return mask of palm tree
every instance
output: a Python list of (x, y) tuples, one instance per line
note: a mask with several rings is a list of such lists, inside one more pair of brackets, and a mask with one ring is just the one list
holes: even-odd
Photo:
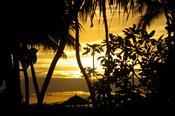
[[(72, 19), (72, 15), (71, 11), (72, 7), (72, 2), (68, 0), (63, 0), (59, 5), (64, 8), (60, 10), (63, 10), (61, 11), (53, 11), (56, 10), (51, 8), (51, 10), (52, 12), (48, 12), (54, 15), (54, 14), (58, 13), (55, 18), (54, 16), (53, 19), (58, 19), (53, 21), (55, 21), (55, 25), (52, 21), (52, 20), (48, 19), (50, 14), (46, 15), (46, 17), (44, 16), (47, 20), (43, 23), (45, 23), (46, 27), (43, 28), (46, 29), (46, 31), (39, 33), (41, 32), (29, 33), (28, 36), (29, 36), (36, 39), (36, 37), (45, 39), (35, 40), (29, 40), (29, 43), (34, 44), (45, 45), (43, 46), (47, 49), (56, 49), (57, 51), (53, 60), (51, 63), (50, 67), (46, 76), (45, 80), (41, 89), (41, 92), (39, 92), (39, 90), (35, 76), (34, 72), (34, 68), (32, 64), (31, 65), (32, 74), (33, 78), (33, 81), (36, 93), (37, 94), (38, 104), (42, 104), (44, 99), (45, 94), (52, 76), (53, 72), (57, 62), (62, 55), (64, 49), (66, 44), (71, 45), (73, 44), (73, 38), (69, 33), (68, 31), (74, 27), (71, 27)], [(67, 12), (66, 13), (66, 8), (69, 11)], [(50, 32), (48, 29), (51, 28), (51, 30)], [(39, 29), (35, 31), (40, 31)], [(53, 6), (56, 7), (57, 9), (57, 6)], [(56, 23), (56, 28), (55, 26)], [(53, 5), (52, 3), (51, 5)], [(48, 10), (50, 11), (50, 9)], [(50, 25), (51, 22), (51, 26)], [(51, 27), (52, 25), (53, 27)], [(63, 14), (60, 14), (61, 13)], [(53, 31), (52, 29), (53, 28)]]
[(93, 62), (92, 60), (93, 64), (93, 78), (95, 75), (95, 53), (99, 53), (103, 52), (103, 49), (100, 44), (91, 44), (93, 45), (87, 44), (87, 47), (82, 48), (86, 50), (83, 54), (84, 55), (88, 54), (90, 51), (91, 53), (92, 58)]
[[(112, 5), (116, 7), (114, 8), (119, 8), (119, 14), (122, 7), (123, 10), (124, 8), (124, 13), (128, 14), (127, 15), (127, 20), (132, 11), (132, 13), (138, 12), (142, 14), (142, 16), (138, 25), (139, 29), (140, 28), (146, 29), (147, 25), (149, 25), (153, 19), (163, 13), (165, 16), (167, 20), (168, 28), (172, 27), (171, 24), (174, 25), (173, 22), (175, 11), (173, 6), (174, 2), (173, 0), (149, 0), (145, 1), (137, 0), (110, 0), (107, 2), (104, 0), (84, 0), (84, 1), (79, 12), (80, 16), (82, 17), (83, 21), (86, 21), (88, 16), (89, 16), (92, 22), (91, 26), (93, 26), (93, 19), (97, 6), (98, 6), (100, 10), (100, 14), (102, 14), (105, 28), (106, 41), (107, 45), (109, 43), (108, 40), (108, 27), (106, 15), (106, 5), (108, 2), (111, 6)], [(106, 55), (109, 56), (108, 51), (110, 50), (108, 45), (107, 46), (107, 50)], [(107, 77), (109, 77), (109, 73), (107, 70)], [(82, 68), (84, 67), (80, 66), (80, 69), (83, 70)], [(79, 42), (77, 42), (78, 47), (79, 46)], [(171, 34), (169, 32), (169, 38)], [(77, 28), (78, 30), (78, 25)], [(79, 48), (76, 50), (77, 51)], [(108, 68), (110, 67), (109, 65)], [(115, 10), (117, 9), (113, 9)]]
[[(69, 11), (68, 13), (66, 9), (70, 8), (70, 0), (60, 0), (59, 4), (51, 2), (43, 2), (39, 4), (33, 4), (32, 2), (28, 2), (27, 5), (24, 1), (20, 5), (12, 6), (12, 9), (14, 6), (23, 9), (24, 13), (14, 8), (14, 11), (10, 12), (7, 13), (11, 14), (15, 14), (16, 16), (12, 18), (10, 17), (6, 17), (13, 20), (5, 26), (10, 27), (12, 27), (11, 30), (15, 31), (10, 34), (14, 36), (8, 37), (9, 39), (13, 38), (11, 43), (6, 44), (8, 49), (2, 50), (6, 51), (7, 55), (7, 59), (10, 59), (5, 63), (7, 63), (11, 71), (11, 73), (9, 73), (9, 79), (7, 78), (7, 88), (9, 88), (9, 94), (13, 94), (15, 96), (10, 98), (19, 99), (20, 95), (20, 88), (19, 69), (19, 65), (20, 47), (21, 43), (28, 46), (29, 45), (41, 45), (45, 47), (43, 48), (49, 49), (53, 49), (57, 50), (55, 57), (52, 62), (45, 81), (40, 93), (38, 91), (37, 83), (35, 77), (33, 63), (31, 64), (31, 68), (32, 72), (34, 85), (36, 89), (35, 88), (37, 94), (40, 94), (40, 101), (38, 102), (42, 103), (44, 98), (45, 93), (52, 75), (55, 67), (56, 63), (60, 57), (63, 52), (66, 43), (73, 43), (72, 38), (73, 38), (69, 33), (70, 26), (72, 22), (70, 15), (71, 10), (67, 10)], [(28, 83), (26, 77), (26, 88)], [(27, 100), (29, 95), (25, 95)], [(18, 27), (18, 29), (12, 28), (14, 27)], [(10, 32), (10, 29), (5, 32)], [(15, 103), (19, 103), (18, 100), (17, 102), (13, 102)], [(25, 91), (28, 91), (27, 87)], [(52, 37), (52, 40), (49, 38)], [(5, 60), (6, 56), (4, 56)], [(30, 9), (32, 8), (33, 10)], [(12, 15), (7, 15), (10, 16)], [(12, 62), (11, 64), (9, 63)]]
[(90, 94), (91, 99), (93, 104), (95, 105), (95, 100), (96, 102), (95, 98), (95, 94), (91, 84), (91, 82), (83, 66), (81, 62), (79, 50), (79, 44), (80, 46), (79, 41), (79, 30), (78, 23), (79, 25), (78, 20), (78, 19), (77, 17), (75, 24), (76, 22), (76, 28), (75, 26), (76, 30), (76, 57), (78, 65), (86, 81)]
[(38, 103), (38, 104), (42, 104), (45, 96), (46, 91), (48, 87), (50, 81), (55, 68), (57, 62), (62, 55), (63, 51), (65, 47), (66, 42), (63, 40), (64, 41), (60, 40), (61, 46), (60, 44), (58, 50), (59, 50), (61, 51), (57, 51), (52, 61), (47, 74), (43, 85), (41, 89), (40, 96)]
[(27, 68), (25, 64), (27, 63), (25, 63), (22, 61), (21, 60), (22, 70), (24, 74), (25, 84), (25, 102), (28, 106), (29, 104), (29, 79), (27, 71)]
[[(63, 30), (59, 30), (60, 32), (60, 34), (58, 35), (60, 39), (59, 38), (59, 43), (61, 44), (57, 45), (59, 44), (54, 42), (56, 41), (52, 39), (53, 43), (57, 46), (57, 51), (53, 59), (49, 68), (49, 70), (47, 74), (43, 85), (41, 89), (40, 96), (38, 103), (41, 104), (43, 103), (44, 97), (50, 81), (54, 70), (57, 62), (62, 55), (66, 44), (71, 45), (75, 44), (74, 43), (74, 38), (70, 33), (69, 35), (69, 30), (74, 28), (73, 27), (72, 23), (73, 21), (73, 16), (71, 12), (72, 10), (72, 2), (69, 0), (64, 0), (65, 4), (60, 4), (58, 5), (62, 5), (60, 6), (65, 5), (66, 8), (64, 9), (65, 11), (63, 12), (66, 12), (65, 15), (65, 19), (60, 19), (62, 20), (61, 23), (64, 22), (64, 23), (59, 25), (59, 26), (61, 25), (61, 29)], [(67, 13), (66, 10), (68, 11)]]
[[(78, 4), (75, 0), (74, 6), (75, 4), (74, 8), (76, 8), (75, 11), (75, 17), (82, 16), (80, 17), (84, 20), (82, 21), (86, 21), (88, 16), (90, 16), (91, 20), (91, 23), (92, 23), (95, 12), (96, 8), (97, 8), (97, 4), (98, 4), (100, 9), (100, 13), (104, 14), (103, 15), (104, 22), (105, 26), (106, 38), (107, 43), (108, 43), (108, 27), (106, 15), (106, 1), (102, 0), (81, 0)], [(91, 84), (87, 74), (86, 74), (85, 70), (82, 65), (81, 63), (79, 51), (79, 28), (78, 24), (79, 24), (78, 18), (75, 18), (76, 37), (76, 56), (79, 67), (84, 76), (89, 89), (89, 91), (91, 95), (91, 99), (94, 104), (95, 102), (95, 96), (94, 91)], [(107, 45), (107, 51), (109, 51), (109, 46)], [(109, 53), (107, 52), (106, 52), (107, 54)], [(79, 16), (78, 14), (79, 11)], [(92, 24), (90, 24), (92, 25), (94, 24)]]
[(95, 94), (91, 84), (91, 82), (81, 62), (80, 55), (80, 51), (79, 53), (80, 48), (79, 37), (79, 24), (78, 13), (83, 2), (83, 0), (79, 1), (80, 2), (76, 1), (75, 1), (74, 5), (73, 9), (74, 7), (73, 13), (75, 24), (75, 39), (76, 39), (75, 43), (76, 57), (78, 65), (85, 79), (90, 93), (90, 98), (91, 96), (92, 103), (95, 103)]
[(37, 101), (38, 104), (40, 97), (40, 92), (37, 80), (34, 67), (32, 63), (30, 66), (32, 74), (33, 84), (35, 90)]
[[(83, 73), (83, 77), (84, 76), (86, 81), (91, 95), (91, 99), (94, 104), (95, 102), (95, 94), (89, 79), (81, 63), (79, 51), (79, 28), (78, 23), (79, 25), (78, 16), (79, 16), (78, 13), (79, 13), (83, 20), (86, 21), (87, 19), (87, 17), (89, 14), (92, 20), (95, 13), (96, 7), (97, 9), (97, 4), (98, 4), (100, 9), (100, 13), (104, 14), (103, 15), (103, 18), (105, 30), (105, 34), (107, 46), (107, 51), (106, 53), (109, 57), (109, 49), (110, 51), (108, 41), (109, 41), (108, 32), (108, 26), (106, 14), (106, 1), (104, 0), (81, 0), (80, 2), (79, 0), (79, 4), (77, 1), (74, 1), (74, 6), (75, 10), (74, 14), (75, 18), (75, 24), (76, 36), (75, 34), (76, 42), (76, 55), (77, 61), (81, 71)], [(109, 76), (109, 73), (107, 73), (107, 76)]]

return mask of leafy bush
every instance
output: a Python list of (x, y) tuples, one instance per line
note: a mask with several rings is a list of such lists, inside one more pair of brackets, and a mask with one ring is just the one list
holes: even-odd
[[(136, 97), (137, 101), (145, 99), (151, 99), (150, 96), (160, 96), (161, 90), (161, 83), (166, 71), (165, 69), (165, 65), (167, 61), (169, 51), (173, 43), (172, 38), (168, 37), (161, 36), (157, 39), (154, 38), (155, 30), (154, 30), (149, 33), (147, 31), (139, 29), (134, 24), (133, 27), (130, 27), (123, 30), (124, 37), (117, 35), (109, 34), (109, 46), (110, 50), (105, 55), (98, 58), (100, 60), (104, 70), (104, 73), (100, 79), (98, 78), (96, 82), (94, 82), (94, 91), (96, 95), (96, 99), (99, 106), (103, 106), (110, 105), (119, 106), (130, 103), (136, 103)], [(107, 44), (105, 40), (101, 44), (101, 48), (105, 49)], [(99, 51), (103, 52), (104, 50)], [(99, 43), (98, 46), (99, 48)]]

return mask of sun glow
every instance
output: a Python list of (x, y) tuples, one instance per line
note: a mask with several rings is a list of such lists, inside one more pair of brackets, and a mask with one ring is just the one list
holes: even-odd
[[(76, 60), (75, 50), (73, 49), (69, 49), (67, 46), (64, 51), (67, 55), (67, 59), (61, 58), (58, 61), (55, 67), (50, 84), (45, 97), (45, 103), (61, 102), (66, 100), (76, 94), (86, 98), (89, 96), (88, 87), (85, 79), (84, 79)], [(81, 60), (83, 67), (86, 68), (88, 67), (93, 68), (93, 56), (90, 54), (86, 55), (82, 55), (83, 51), (83, 47), (85, 47), (87, 43), (90, 44), (101, 43), (105, 38), (105, 30), (103, 21), (101, 16), (101, 21), (99, 21), (99, 11), (97, 10), (96, 14), (98, 15), (94, 17), (93, 23), (93, 27), (90, 27), (91, 23), (89, 19), (86, 23), (80, 22), (83, 28), (80, 32), (80, 37), (81, 51), (80, 49)], [(108, 6), (107, 9), (107, 18), (108, 22), (109, 32), (114, 34), (123, 36), (123, 32), (122, 31), (124, 28), (132, 26), (133, 24), (137, 24), (140, 17), (139, 15), (130, 15), (130, 16), (127, 22), (126, 21), (127, 17), (123, 18), (123, 10), (120, 15), (119, 17), (118, 12), (118, 10), (113, 16), (110, 12), (110, 10)], [(50, 66), (55, 55), (56, 54), (52, 51), (45, 51), (41, 49), (40, 48), (37, 54), (37, 63), (33, 64), (35, 68), (37, 79), (41, 90), (42, 83), (44, 80), (48, 72)], [(154, 30), (155, 28), (156, 32), (155, 38), (159, 38), (163, 33), (166, 33), (164, 27), (166, 24), (165, 16), (164, 18), (163, 16), (159, 19), (154, 21), (148, 29), (148, 31)], [(104, 70), (101, 64), (100, 60), (96, 60), (101, 56), (105, 56), (104, 55), (103, 53), (99, 54), (95, 54), (94, 62), (94, 66), (97, 72), (103, 75), (104, 74)], [(33, 85), (31, 75), (31, 73), (29, 73), (29, 79), (31, 86), (29, 86), (30, 88), (30, 92), (33, 94), (30, 94), (30, 102), (32, 103), (36, 103), (36, 96), (34, 93)], [(101, 78), (102, 76), (97, 77), (92, 75), (91, 76), (90, 80), (91, 78), (92, 83), (98, 82), (97, 78)], [(24, 82), (24, 75), (22, 71), (20, 72), (22, 79), (20, 79)], [(136, 65), (133, 69), (140, 69), (140, 65)], [(141, 80), (135, 79), (136, 83), (140, 81)], [(24, 84), (21, 88), (25, 89), (25, 85)], [(4, 88), (0, 88), (0, 93), (1, 91)], [(30, 71), (29, 68), (28, 71)]]

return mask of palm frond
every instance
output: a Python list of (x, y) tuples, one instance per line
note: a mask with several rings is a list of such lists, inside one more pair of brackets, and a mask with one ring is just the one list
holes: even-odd
[(150, 25), (153, 20), (153, 19), (158, 18), (162, 13), (163, 15), (163, 6), (164, 8), (163, 4), (158, 3), (160, 2), (154, 1), (156, 2), (151, 2), (148, 6), (146, 10), (146, 12), (141, 18), (138, 25), (139, 28), (146, 29), (147, 26), (151, 26)]

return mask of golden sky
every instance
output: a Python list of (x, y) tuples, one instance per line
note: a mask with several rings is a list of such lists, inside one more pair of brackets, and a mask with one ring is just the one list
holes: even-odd
[[(75, 57), (75, 50), (68, 48), (66, 48), (65, 52), (67, 56), (67, 59), (59, 59), (53, 76), (55, 78), (80, 78), (81, 76)], [(89, 19), (86, 23), (81, 22), (83, 29), (80, 34), (80, 42), (82, 46), (82, 47), (87, 43), (91, 44), (92, 43), (98, 43), (102, 41), (105, 37), (105, 32), (103, 22), (101, 17), (101, 21), (98, 24), (99, 20), (98, 16), (94, 18), (94, 26), (92, 27), (90, 27), (90, 23)], [(137, 24), (140, 17), (139, 15), (130, 15), (130, 16), (127, 22), (126, 21), (125, 16), (123, 19), (123, 15), (121, 12), (120, 18), (117, 12), (114, 16), (111, 16), (110, 12), (111, 11), (107, 10), (108, 21), (109, 29), (109, 33), (113, 33), (115, 34), (122, 35), (122, 30), (127, 27), (134, 25), (132, 24)], [(37, 72), (38, 76), (40, 77), (44, 77), (46, 74), (52, 59), (53, 59), (54, 53), (49, 52), (45, 52), (41, 50), (40, 50), (38, 54), (38, 60), (36, 64), (35, 65)], [(163, 33), (165, 33), (164, 27), (165, 23), (163, 16), (159, 19), (154, 20), (154, 21), (151, 27), (148, 28), (148, 30), (152, 30), (155, 29), (156, 31), (156, 33), (155, 38), (159, 36)], [(81, 56), (83, 65), (86, 67), (88, 66), (92, 66), (92, 58), (89, 54), (88, 56)], [(100, 65), (100, 63), (96, 61), (97, 64), (96, 65), (98, 68)]]
[[(48, 89), (47, 93), (61, 92), (72, 91), (87, 91), (87, 87), (85, 82), (81, 76), (82, 76), (78, 67), (75, 57), (75, 50), (68, 48), (66, 48), (65, 52), (67, 55), (67, 59), (59, 59), (59, 60), (56, 67), (54, 72), (52, 81), (49, 86), (49, 91)], [(81, 22), (82, 25), (84, 30), (81, 31), (80, 36), (80, 42), (83, 47), (86, 43), (98, 43), (102, 41), (105, 37), (105, 32), (102, 17), (100, 23), (98, 23), (99, 19), (98, 15), (98, 11), (97, 10), (97, 15), (94, 19), (94, 26), (90, 28), (90, 23), (89, 19), (86, 23)], [(109, 33), (113, 33), (115, 34), (122, 35), (122, 30), (127, 27), (134, 25), (132, 24), (137, 24), (140, 17), (139, 15), (130, 15), (130, 16), (127, 22), (126, 23), (126, 18), (127, 17), (123, 18), (123, 14), (121, 11), (120, 18), (117, 12), (112, 16), (111, 16), (109, 8), (108, 7), (107, 13), (108, 19)], [(38, 50), (40, 51), (37, 54), (38, 58), (37, 63), (34, 65), (36, 70), (36, 74), (38, 78), (41, 87), (42, 82), (46, 75), (50, 65), (51, 61), (54, 57), (54, 53), (52, 52), (46, 52), (42, 50)], [(161, 18), (154, 20), (153, 25), (147, 29), (150, 30), (156, 29), (156, 37), (160, 36), (163, 33), (165, 33), (164, 27), (165, 23), (165, 20), (163, 16)], [(84, 67), (91, 66), (92, 66), (92, 58), (89, 54), (89, 56), (81, 56)], [(100, 63), (96, 61), (95, 60), (96, 64), (95, 66), (99, 68), (100, 71)], [(31, 89), (32, 93), (34, 92), (31, 84)], [(68, 83), (73, 86), (69, 87), (71, 86), (67, 87)], [(74, 84), (72, 79), (74, 79), (75, 83)], [(46, 97), (51, 98), (51, 95)], [(67, 81), (63, 80), (67, 78)], [(59, 96), (63, 94), (59, 93)], [(69, 94), (67, 97), (68, 99), (68, 96), (73, 94)], [(66, 98), (60, 98), (62, 100)]]

